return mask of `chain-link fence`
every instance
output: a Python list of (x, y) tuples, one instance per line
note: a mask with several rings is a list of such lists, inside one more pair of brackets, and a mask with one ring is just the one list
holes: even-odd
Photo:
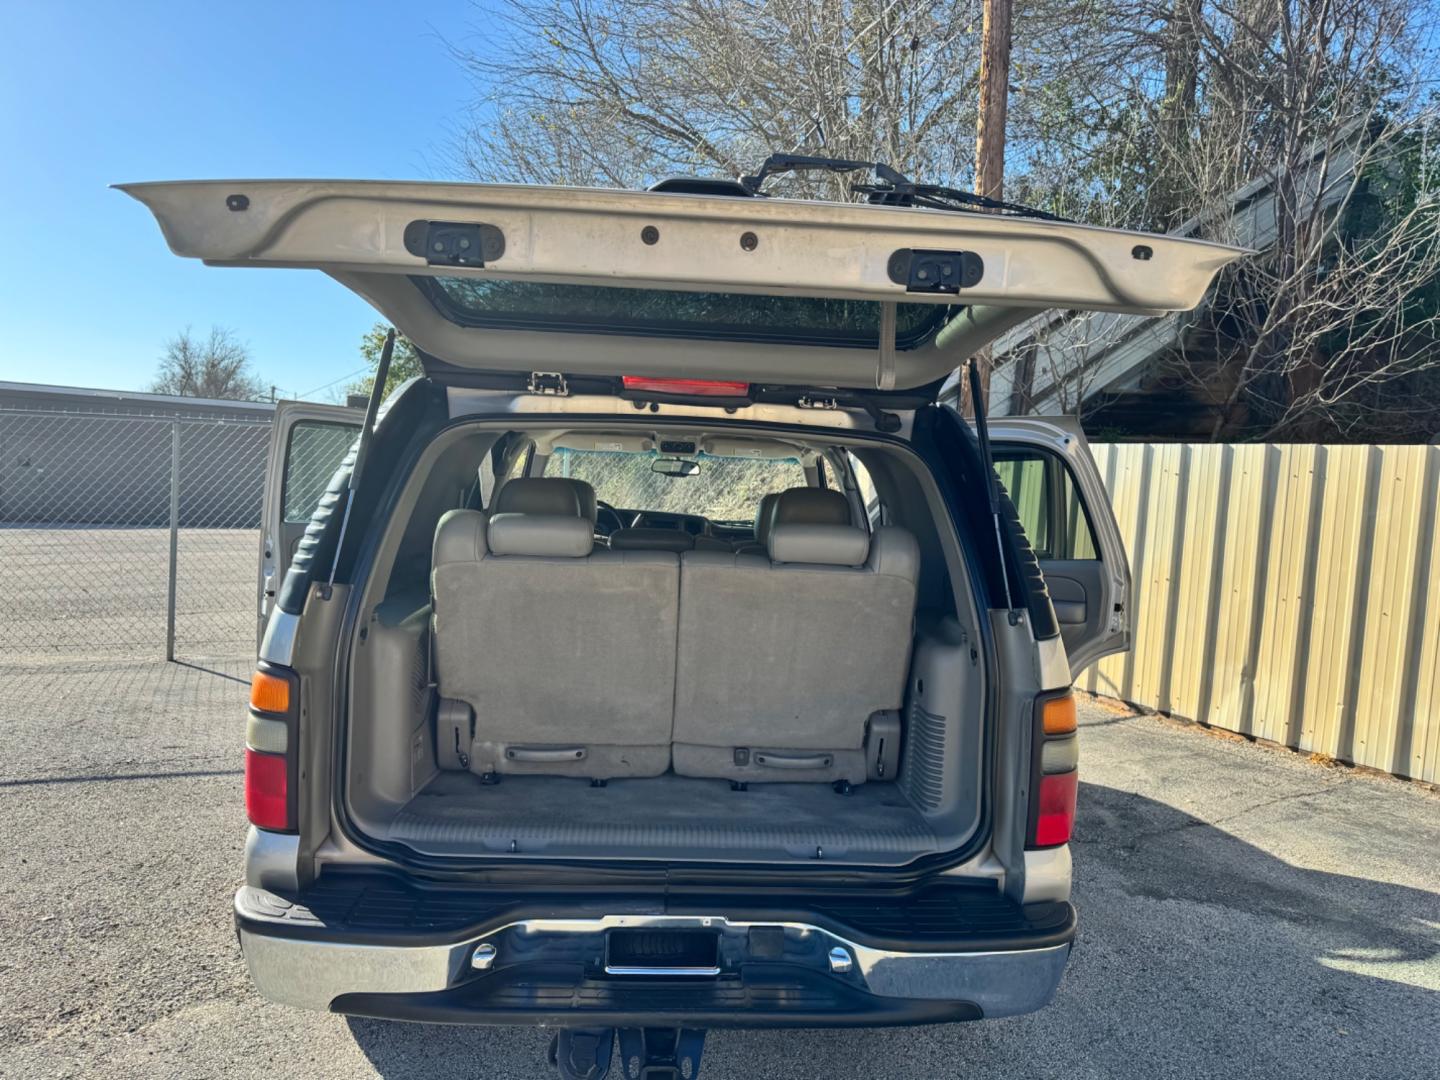
[(6, 617), (0, 620), (0, 654), (13, 663), (35, 663), (53, 659), (177, 658), (195, 660), (243, 657), (253, 653), (257, 622), (256, 583), (262, 489), (271, 426), (270, 417), (139, 416), (73, 411), (0, 408), (0, 561), (11, 581)]

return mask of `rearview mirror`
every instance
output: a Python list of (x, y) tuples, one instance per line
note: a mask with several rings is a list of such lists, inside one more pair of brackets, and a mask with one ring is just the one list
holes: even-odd
[(686, 477), (696, 475), (700, 470), (699, 462), (675, 457), (657, 457), (651, 463), (651, 471), (672, 477)]

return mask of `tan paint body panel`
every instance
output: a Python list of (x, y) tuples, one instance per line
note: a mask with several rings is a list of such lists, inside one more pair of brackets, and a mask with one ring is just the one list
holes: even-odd
[[(1078, 418), (1052, 415), (1048, 417), (1001, 417), (989, 419), (989, 435), (996, 445), (1026, 446), (1055, 453), (1069, 470), (1087, 515), (1099, 557), (1105, 568), (1101, 595), (1094, 599), (1108, 615), (1099, 637), (1081, 643), (1066, 660), (1072, 678), (1078, 678), (1083, 670), (1103, 656), (1129, 651), (1132, 643), (1131, 572), (1125, 546), (1104, 480), (1097, 467)], [(1058, 638), (1042, 644), (1065, 650)]]
[(1219, 728), (1432, 783), (1440, 782), (1440, 576), (1440, 446), (1270, 444), (1092, 444), (1113, 499), (1121, 533), (1135, 559), (1135, 651), (1103, 659), (1080, 678), (1080, 687)]
[[(1036, 220), (853, 204), (537, 186), (396, 182), (270, 180), (170, 182), (120, 186), (153, 211), (173, 252), (224, 266), (308, 267), (326, 271), (365, 297), (422, 348), (453, 364), (481, 369), (532, 370), (562, 351), (571, 372), (718, 375), (850, 386), (876, 386), (876, 350), (472, 329), (449, 324), (405, 278), (414, 274), (477, 275), (564, 283), (954, 304), (956, 297), (908, 293), (887, 276), (888, 257), (898, 248), (970, 250), (985, 260), (984, 276), (961, 297), (988, 331), (979, 345), (1038, 308), (1058, 307), (1154, 313), (1194, 307), (1218, 270), (1241, 254), (1239, 249), (1182, 239)], [(415, 220), (486, 223), (505, 233), (505, 253), (484, 268), (431, 267), (404, 248), (404, 228)], [(918, 386), (959, 363), (982, 335), (961, 334), (901, 355), (895, 385)], [(225, 201), (233, 194), (247, 197), (248, 209), (232, 212)], [(659, 242), (647, 246), (639, 236), (646, 225), (659, 229)], [(754, 251), (741, 249), (740, 234), (749, 231), (759, 238)], [(1012, 309), (997, 319), (980, 314), (991, 305)], [(1144, 261), (1131, 254), (1141, 243), (1153, 253)]]

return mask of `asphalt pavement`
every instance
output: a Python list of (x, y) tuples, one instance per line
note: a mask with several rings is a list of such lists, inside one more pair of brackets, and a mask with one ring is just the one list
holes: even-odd
[[(1059, 997), (1050, 1008), (1027, 1017), (932, 1029), (712, 1033), (705, 1049), (703, 1078), (812, 1077), (1435, 1077), (1440, 1074), (1440, 797), (1427, 790), (1086, 703), (1082, 707), (1080, 811), (1074, 851), (1081, 930)], [(504, 1078), (545, 1076), (546, 1033), (532, 1030), (433, 1027), (362, 1021), (268, 1005), (249, 988), (230, 922), (230, 898), (240, 879), (244, 830), (240, 768), (246, 671), (240, 667), (118, 662), (66, 668), (51, 664), (0, 669), (0, 1077)]]

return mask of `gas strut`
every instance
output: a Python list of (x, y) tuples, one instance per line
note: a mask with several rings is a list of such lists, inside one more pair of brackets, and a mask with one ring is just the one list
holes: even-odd
[(994, 468), (993, 453), (988, 430), (987, 405), (984, 395), (979, 370), (972, 357), (965, 361), (970, 390), (977, 437), (987, 484), (988, 503), (993, 525), (1009, 623), (1014, 626), (1020, 618), (1012, 594), (1006, 564), (1006, 546), (1003, 536), (1001, 508), (1002, 491), (1001, 482)]

